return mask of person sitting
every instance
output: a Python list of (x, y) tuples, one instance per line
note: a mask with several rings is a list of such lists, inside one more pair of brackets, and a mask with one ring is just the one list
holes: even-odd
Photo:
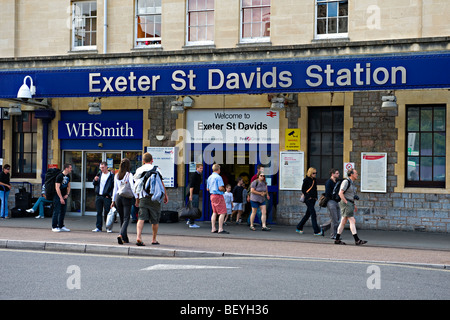
[(45, 190), (45, 184), (42, 185), (41, 195), (38, 199), (34, 205), (31, 209), (27, 209), (26, 212), (31, 213), (35, 213), (38, 209), (38, 214), (35, 219), (44, 218), (44, 204), (51, 203), (54, 201), (48, 200), (46, 199)]

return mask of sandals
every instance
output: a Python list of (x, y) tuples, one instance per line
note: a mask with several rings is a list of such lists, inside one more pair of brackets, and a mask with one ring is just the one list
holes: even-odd
[(250, 230), (255, 231), (256, 231), (255, 227), (254, 226), (250, 226)]
[(270, 231), (271, 229), (272, 228), (264, 227), (263, 226), (262, 231)]
[(142, 240), (137, 240), (136, 243), (137, 246), (145, 246), (144, 242), (140, 241)]

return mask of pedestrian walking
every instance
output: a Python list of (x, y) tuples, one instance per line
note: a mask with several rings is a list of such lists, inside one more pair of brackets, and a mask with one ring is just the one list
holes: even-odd
[[(140, 185), (141, 187), (137, 193), (135, 188), (135, 193), (137, 196), (135, 205), (139, 208), (137, 227), (137, 231), (136, 246), (146, 246), (142, 240), (142, 233), (145, 221), (149, 220), (152, 225), (152, 245), (159, 245), (157, 238), (157, 234), (159, 226), (159, 222), (161, 215), (161, 204), (159, 200), (153, 200), (152, 198), (153, 194), (148, 193), (143, 185), (143, 178), (147, 172), (152, 170), (154, 168), (152, 155), (147, 152), (142, 156), (143, 165), (137, 169), (134, 178), (134, 183)], [(160, 179), (161, 186), (159, 191), (164, 193), (163, 199), (164, 203), (168, 203), (168, 196), (162, 179)], [(156, 168), (156, 173), (162, 176), (159, 168)]]
[[(213, 213), (211, 217), (211, 221), (212, 233), (228, 234), (229, 232), (224, 230), (223, 227), (224, 219), (227, 212), (226, 206), (223, 194), (225, 190), (223, 181), (220, 175), (220, 165), (215, 163), (212, 167), (213, 173), (208, 177), (207, 182), (207, 189), (210, 193), (210, 199)], [(217, 230), (216, 226), (217, 216), (219, 219), (219, 227)]]
[(134, 177), (130, 170), (131, 165), (129, 159), (123, 158), (120, 164), (118, 173), (114, 177), (114, 186), (112, 198), (111, 208), (116, 207), (119, 214), (121, 227), (117, 240), (119, 244), (129, 243), (129, 239), (127, 234), (127, 230), (130, 218), (131, 211), (136, 198), (138, 197), (134, 192)]
[(4, 164), (2, 170), (0, 173), (0, 193), (1, 205), (0, 216), (3, 220), (9, 218), (8, 205), (8, 199), (10, 191), (12, 187), (10, 183), (10, 172), (11, 166), (8, 164)]
[(250, 218), (250, 230), (254, 231), (256, 230), (254, 226), (254, 220), (259, 207), (261, 211), (261, 217), (262, 231), (269, 231), (272, 229), (267, 227), (266, 222), (266, 198), (270, 199), (268, 192), (268, 187), (265, 179), (265, 175), (263, 171), (260, 171), (256, 180), (253, 181), (250, 186), (251, 193), (250, 194), (250, 201), (252, 212)]
[(26, 212), (31, 213), (39, 212), (37, 213), (39, 214), (35, 217), (36, 219), (43, 218), (44, 218), (44, 204), (47, 204), (52, 203), (52, 200), (48, 200), (46, 199), (45, 188), (45, 184), (43, 184), (42, 187), (41, 191), (41, 195), (33, 206), (32, 208), (26, 210)]
[(336, 235), (335, 244), (346, 244), (340, 238), (345, 226), (348, 220), (350, 224), (350, 229), (355, 241), (355, 245), (362, 245), (368, 242), (358, 238), (356, 227), (356, 223), (354, 215), (357, 210), (357, 208), (355, 204), (355, 200), (359, 199), (356, 193), (356, 187), (353, 182), (358, 178), (358, 173), (355, 169), (351, 169), (347, 171), (348, 179), (345, 179), (341, 184), (339, 194), (341, 200), (339, 204), (341, 211), (342, 217)]
[(305, 214), (297, 226), (296, 232), (303, 234), (303, 228), (305, 223), (306, 223), (310, 217), (311, 219), (314, 235), (319, 236), (323, 236), (324, 234), (323, 230), (318, 226), (315, 208), (315, 203), (317, 200), (317, 186), (316, 179), (317, 171), (314, 167), (310, 167), (307, 172), (306, 176), (303, 181), (302, 188), (302, 192), (305, 197), (305, 202), (307, 209)]
[(238, 224), (241, 222), (241, 218), (244, 208), (245, 203), (244, 200), (245, 199), (244, 194), (244, 183), (242, 177), (239, 177), (237, 181), (237, 185), (234, 187), (232, 192), (233, 196), (233, 209), (232, 213), (233, 217), (236, 213), (236, 224)]
[(53, 197), (53, 204), (52, 229), (53, 232), (69, 232), (71, 229), (66, 228), (64, 224), (64, 220), (67, 206), (67, 200), (69, 196), (71, 190), (70, 181), (70, 175), (72, 171), (72, 164), (64, 164), (63, 171), (56, 176), (55, 183), (56, 196)]
[[(203, 165), (199, 163), (195, 165), (197, 170), (190, 175), (189, 188), (189, 199), (191, 206), (195, 208), (199, 208), (199, 198), (200, 188), (202, 181), (202, 179)], [(197, 228), (201, 227), (196, 224), (195, 223), (195, 219), (191, 218), (188, 221), (189, 228)]]
[(334, 239), (336, 238), (337, 230), (339, 225), (340, 217), (340, 210), (339, 203), (333, 199), (333, 196), (332, 196), (334, 188), (339, 178), (340, 173), (338, 169), (332, 168), (330, 171), (330, 178), (326, 181), (325, 186), (325, 195), (327, 199), (327, 210), (331, 219), (320, 227), (325, 231), (331, 228), (331, 238)]
[(95, 202), (97, 214), (96, 227), (92, 232), (102, 232), (103, 220), (106, 222), (107, 215), (111, 207), (113, 188), (114, 190), (114, 175), (112, 172), (108, 171), (107, 162), (101, 162), (99, 166), (100, 171), (94, 178), (93, 183), (96, 196)]

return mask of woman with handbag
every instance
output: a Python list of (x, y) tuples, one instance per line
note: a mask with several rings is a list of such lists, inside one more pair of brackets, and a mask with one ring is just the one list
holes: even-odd
[(302, 192), (304, 196), (307, 209), (305, 214), (297, 226), (296, 232), (303, 234), (303, 227), (310, 217), (311, 217), (312, 226), (314, 231), (314, 235), (319, 236), (323, 236), (324, 234), (323, 230), (318, 226), (317, 221), (316, 212), (314, 207), (318, 197), (317, 194), (317, 188), (316, 177), (317, 171), (314, 167), (310, 167), (307, 172), (306, 176), (303, 181), (302, 188)]
[(119, 170), (114, 179), (114, 187), (111, 208), (115, 206), (119, 214), (121, 224), (121, 228), (119, 236), (117, 238), (118, 244), (129, 243), (127, 232), (128, 225), (130, 217), (131, 209), (137, 195), (134, 194), (134, 184), (133, 175), (130, 171), (130, 167), (131, 167), (129, 159), (123, 158), (120, 164)]

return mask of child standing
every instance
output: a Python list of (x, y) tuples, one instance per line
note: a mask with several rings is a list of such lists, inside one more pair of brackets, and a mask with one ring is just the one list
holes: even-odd
[(226, 187), (226, 191), (224, 194), (224, 198), (227, 210), (227, 214), (225, 217), (225, 218), (224, 222), (225, 224), (229, 217), (231, 222), (231, 217), (233, 205), (233, 195), (231, 192), (231, 185), (227, 184)]

